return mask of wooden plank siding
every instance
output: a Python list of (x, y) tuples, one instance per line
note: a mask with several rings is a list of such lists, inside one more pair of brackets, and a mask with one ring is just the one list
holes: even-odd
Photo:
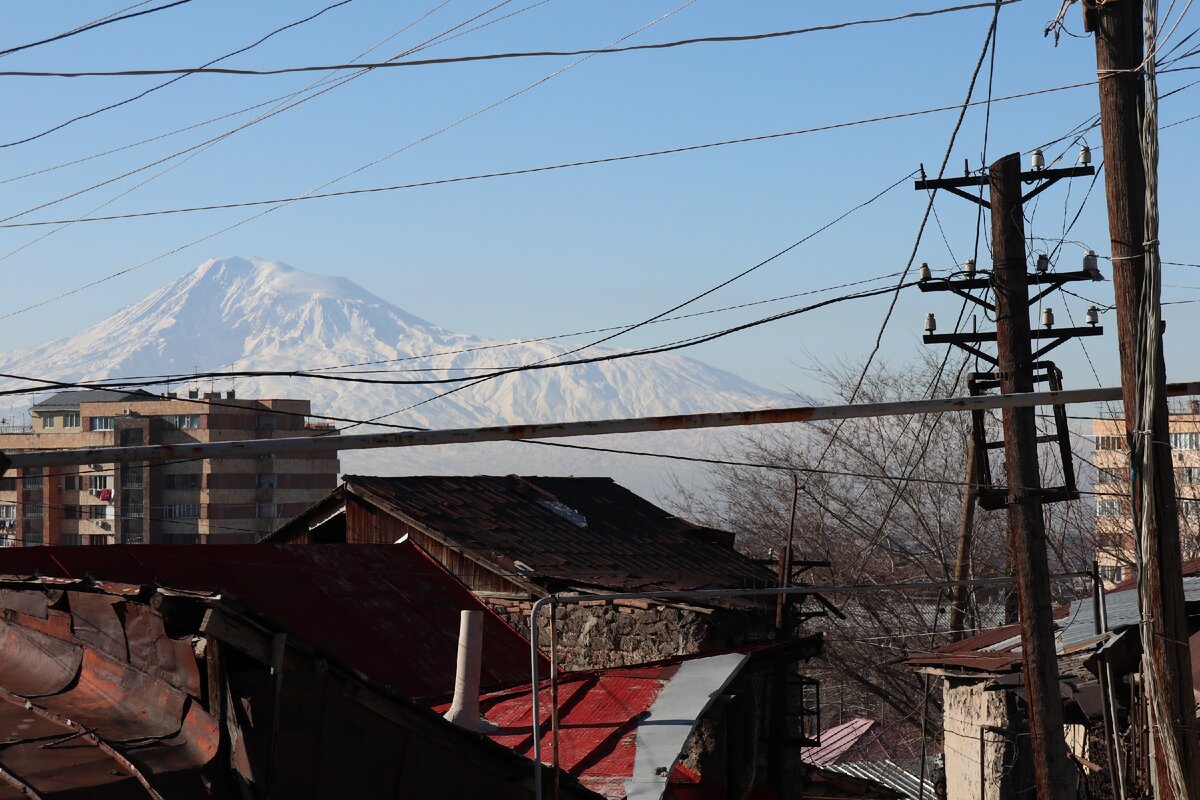
[[(358, 497), (348, 494), (346, 501), (346, 539), (348, 543), (361, 544), (391, 544), (407, 534), (411, 541), (426, 552), (437, 562), (474, 592), (505, 592), (521, 594), (528, 594), (525, 590), (431, 537), (421, 529), (391, 515)], [(288, 541), (299, 543), (300, 536)]]

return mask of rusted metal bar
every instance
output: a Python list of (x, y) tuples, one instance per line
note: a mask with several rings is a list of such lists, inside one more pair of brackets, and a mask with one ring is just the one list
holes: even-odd
[(7, 784), (32, 800), (43, 800), (44, 796), (37, 791), (33, 786), (5, 767), (0, 766), (0, 781)]
[[(151, 461), (222, 456), (250, 458), (271, 453), (303, 453), (573, 437), (678, 430), (684, 430), (866, 418), (1115, 401), (1121, 399), (1121, 388), (1111, 387), (880, 403), (795, 407), (749, 411), (735, 411), (591, 421), (509, 425), (505, 426), (364, 434), (127, 447), (113, 447), (6, 453), (0, 455), (0, 467), (6, 470), (81, 464)], [(1200, 382), (1168, 383), (1168, 396), (1200, 395)]]

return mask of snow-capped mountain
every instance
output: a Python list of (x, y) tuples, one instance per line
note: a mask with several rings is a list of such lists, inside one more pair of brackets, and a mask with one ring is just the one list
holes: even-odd
[[(0, 355), (0, 372), (68, 381), (223, 370), (308, 370), (355, 365), (352, 369), (377, 372), (375, 378), (467, 376), (501, 367), (553, 359), (570, 346), (549, 341), (522, 343), (489, 340), (447, 330), (404, 311), (346, 279), (308, 273), (277, 262), (251, 258), (222, 258), (205, 262), (193, 272), (81, 332), (53, 342)], [(308, 397), (315, 413), (359, 420), (387, 415), (386, 422), (424, 427), (452, 427), (682, 413), (779, 405), (786, 400), (731, 374), (678, 355), (666, 354), (507, 375), (395, 414), (453, 386), (389, 386), (276, 377), (206, 380), (198, 389), (236, 390), (239, 397)], [(418, 450), (344, 452), (343, 470), (399, 474), (419, 472), (530, 472), (605, 473), (644, 485), (647, 470), (662, 472), (662, 463), (636, 463), (629, 457), (588, 458), (551, 448), (507, 444)], [(615, 351), (593, 348), (588, 355)], [(689, 436), (689, 451), (699, 441)]]

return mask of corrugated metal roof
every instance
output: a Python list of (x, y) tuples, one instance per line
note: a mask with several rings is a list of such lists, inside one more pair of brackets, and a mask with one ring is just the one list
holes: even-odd
[[(1055, 609), (1056, 652), (1061, 657), (1096, 649), (1108, 639), (1111, 633), (1139, 624), (1140, 618), (1136, 583), (1131, 581), (1119, 585), (1106, 595), (1107, 633), (1097, 635), (1092, 598), (1084, 598)], [(943, 647), (931, 653), (918, 654), (908, 660), (914, 666), (946, 666), (991, 672), (1008, 672), (1021, 666), (1020, 625), (1008, 625)], [(1186, 602), (1200, 602), (1200, 559), (1184, 565), (1185, 576), (1182, 580)]]
[(39, 580), (127, 586), (132, 593), (143, 587), (156, 587), (221, 596), (379, 684), (409, 697), (441, 696), (453, 691), (460, 609), (484, 610), (482, 684), (488, 687), (529, 681), (529, 643), (414, 545), (293, 545), (116, 545), (104, 547), (43, 547), (0, 550), (0, 580)]
[(820, 745), (801, 748), (801, 757), (804, 762), (821, 766), (836, 763), (838, 758), (855, 745), (877, 725), (879, 721), (867, 718), (856, 718), (847, 722), (827, 729), (821, 732)]
[(756, 588), (773, 586), (777, 579), (771, 570), (714, 541), (711, 532), (677, 518), (607, 478), (568, 478), (501, 476), (447, 477), (377, 477), (344, 475), (347, 489), (399, 517), (407, 519), (445, 539), (449, 545), (482, 562), (494, 564), (503, 571), (550, 588), (583, 587), (620, 591), (656, 589), (681, 590), (700, 588)]
[[(855, 777), (871, 780), (895, 790), (911, 800), (917, 800), (922, 796), (921, 781), (918, 776), (902, 768), (890, 760), (873, 762), (856, 762), (843, 764), (825, 765), (824, 769)], [(933, 784), (925, 780), (923, 796), (932, 800), (936, 797)]]

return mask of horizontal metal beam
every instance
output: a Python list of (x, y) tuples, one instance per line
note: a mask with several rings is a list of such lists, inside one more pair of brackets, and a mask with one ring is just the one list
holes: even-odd
[[(925, 334), (922, 341), (926, 344), (952, 344), (993, 342), (997, 341), (997, 333), (993, 331), (981, 331), (939, 334)], [(1103, 334), (1103, 327), (1087, 327), (1061, 328), (1043, 328), (1031, 330), (1031, 338), (1035, 340), (1048, 339), (1063, 339), (1081, 337), (1099, 336)]]
[[(918, 190), (925, 189), (946, 189), (988, 185), (990, 180), (989, 174), (924, 180), (915, 181), (914, 188)], [(1056, 180), (1069, 177), (1091, 176), (1095, 171), (1091, 165), (1064, 168), (1036, 170), (1021, 172), (1021, 181), (1030, 182), (1037, 180)]]
[[(1097, 388), (864, 404), (795, 407), (749, 411), (735, 411), (620, 419), (401, 432), (124, 447), (104, 447), (63, 450), (8, 452), (0, 454), (0, 467), (6, 469), (220, 457), (253, 459), (259, 455), (309, 453), (382, 448), (396, 448), (484, 442), (553, 439), (571, 437), (793, 423), (1054, 405), (1117, 401), (1122, 399), (1121, 387)], [(1200, 382), (1168, 383), (1168, 396), (1200, 395)]]

